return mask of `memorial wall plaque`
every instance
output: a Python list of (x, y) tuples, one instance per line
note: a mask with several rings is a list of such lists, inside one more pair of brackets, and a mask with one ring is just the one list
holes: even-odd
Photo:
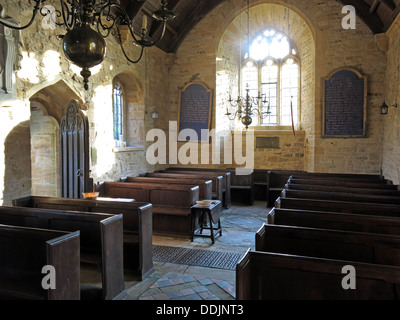
[(342, 69), (335, 72), (329, 77), (324, 79), (323, 119), (322, 124), (322, 136), (326, 138), (338, 138), (342, 137), (349, 138), (354, 138), (365, 137), (366, 133), (366, 107), (367, 87), (366, 78), (353, 69)]
[[(208, 141), (208, 133), (210, 129), (211, 121), (212, 91), (205, 86), (204, 84), (196, 82), (197, 83), (192, 82), (185, 86), (184, 89), (180, 91), (180, 95), (178, 119), (178, 141), (194, 140), (193, 136), (190, 137), (182, 133), (182, 130), (187, 129), (192, 129), (197, 135), (197, 140)], [(207, 134), (202, 136), (202, 130), (207, 130)]]

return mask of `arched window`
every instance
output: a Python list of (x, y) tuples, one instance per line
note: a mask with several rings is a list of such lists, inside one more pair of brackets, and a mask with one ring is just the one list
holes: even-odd
[(113, 95), (113, 121), (114, 125), (113, 130), (116, 147), (122, 147), (125, 140), (124, 119), (124, 95), (123, 90), (121, 84), (117, 82), (114, 84)]
[(259, 35), (250, 43), (249, 52), (245, 52), (241, 72), (241, 82), (240, 86), (242, 95), (249, 89), (249, 94), (254, 97), (261, 95), (266, 97), (268, 103), (266, 108), (259, 112), (268, 112), (268, 116), (263, 119), (256, 113), (253, 119), (253, 124), (257, 125), (271, 125), (288, 126), (292, 125), (292, 119), (295, 126), (298, 122), (299, 108), (299, 99), (300, 65), (296, 49), (294, 47), (291, 40), (284, 34), (272, 28), (269, 28)]

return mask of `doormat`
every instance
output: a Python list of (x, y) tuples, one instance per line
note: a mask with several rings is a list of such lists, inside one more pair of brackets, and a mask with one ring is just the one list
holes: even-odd
[(195, 249), (176, 247), (153, 245), (153, 259), (154, 261), (188, 265), (231, 270), (236, 270), (236, 265), (243, 255), (238, 253), (227, 252), (223, 252), (207, 250)]

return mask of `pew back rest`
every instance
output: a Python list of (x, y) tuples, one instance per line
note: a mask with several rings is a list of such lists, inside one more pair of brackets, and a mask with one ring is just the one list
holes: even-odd
[[(236, 299), (241, 300), (266, 300), (270, 299), (277, 300), (293, 299), (304, 300), (325, 300), (329, 299), (350, 300), (373, 300), (378, 299), (397, 300), (400, 293), (400, 267), (377, 265), (363, 263), (290, 255), (285, 255), (266, 252), (248, 251), (238, 264), (236, 270)], [(350, 263), (356, 270), (356, 290), (344, 290), (341, 284), (343, 279), (342, 267)]]
[(396, 236), (388, 235), (364, 233), (338, 230), (278, 225), (268, 225), (264, 224), (256, 234), (256, 250), (307, 256), (311, 256), (330, 259), (348, 260), (369, 263), (392, 265), (400, 266), (400, 237)]
[[(80, 274), (79, 259), (80, 250), (79, 231), (73, 232), (69, 232), (5, 225), (0, 225), (0, 256), (2, 257), (0, 267), (0, 291), (7, 291), (11, 296), (26, 299), (80, 299)], [(56, 271), (56, 289), (52, 290), (44, 290), (41, 285), (41, 281), (45, 275), (41, 273), (42, 269), (45, 265), (50, 265), (54, 267)]]
[(142, 183), (138, 184), (118, 182), (105, 182), (105, 188), (106, 196), (115, 197), (131, 197), (141, 201), (149, 202), (154, 206), (162, 205), (167, 206), (172, 206), (189, 208), (196, 203), (199, 198), (199, 186), (175, 185), (158, 185)]

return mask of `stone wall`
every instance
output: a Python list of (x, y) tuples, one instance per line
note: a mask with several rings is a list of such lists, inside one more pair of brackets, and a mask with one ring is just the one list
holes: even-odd
[[(400, 32), (399, 28), (400, 18), (399, 16), (392, 27), (387, 34), (385, 41), (387, 43), (388, 53), (387, 51), (388, 59), (387, 61), (388, 65), (386, 75), (386, 104), (389, 105), (389, 110), (387, 115), (382, 115), (384, 122), (383, 154), (382, 167), (382, 172), (384, 176), (392, 180), (396, 184), (400, 184), (400, 100), (400, 48)], [(396, 105), (399, 107), (394, 107)]]
[[(291, 35), (300, 53), (302, 66), (301, 79), (302, 86), (301, 109), (301, 125), (300, 130), (304, 131), (303, 157), (299, 160), (307, 171), (333, 172), (379, 173), (382, 150), (383, 120), (379, 112), (385, 89), (386, 54), (379, 49), (374, 36), (364, 23), (357, 17), (356, 30), (343, 30), (342, 25), (342, 6), (336, 1), (317, 2), (310, 0), (287, 3), (283, 1), (255, 1), (250, 1), (251, 11), (255, 16), (254, 28), (271, 25), (276, 26)], [(226, 135), (232, 127), (224, 117), (226, 110), (222, 105), (224, 90), (234, 89), (235, 83), (230, 77), (238, 78), (234, 68), (239, 64), (232, 51), (238, 51), (239, 44), (233, 42), (235, 38), (238, 42), (244, 31), (240, 26), (240, 16), (245, 10), (243, 1), (231, 0), (223, 3), (201, 20), (185, 39), (179, 49), (170, 73), (170, 105), (169, 120), (176, 120), (179, 105), (177, 97), (178, 89), (193, 79), (203, 81), (216, 92), (215, 119), (214, 128)], [(322, 108), (323, 92), (322, 79), (336, 69), (350, 67), (355, 69), (368, 78), (367, 119), (367, 137), (360, 139), (328, 139), (322, 138)], [(258, 150), (255, 150), (256, 167), (268, 169), (269, 164), (263, 160), (264, 156), (257, 156)], [(293, 169), (291, 161), (280, 165), (280, 169)], [(216, 62), (217, 57), (225, 60)], [(286, 154), (292, 154), (289, 149)]]

